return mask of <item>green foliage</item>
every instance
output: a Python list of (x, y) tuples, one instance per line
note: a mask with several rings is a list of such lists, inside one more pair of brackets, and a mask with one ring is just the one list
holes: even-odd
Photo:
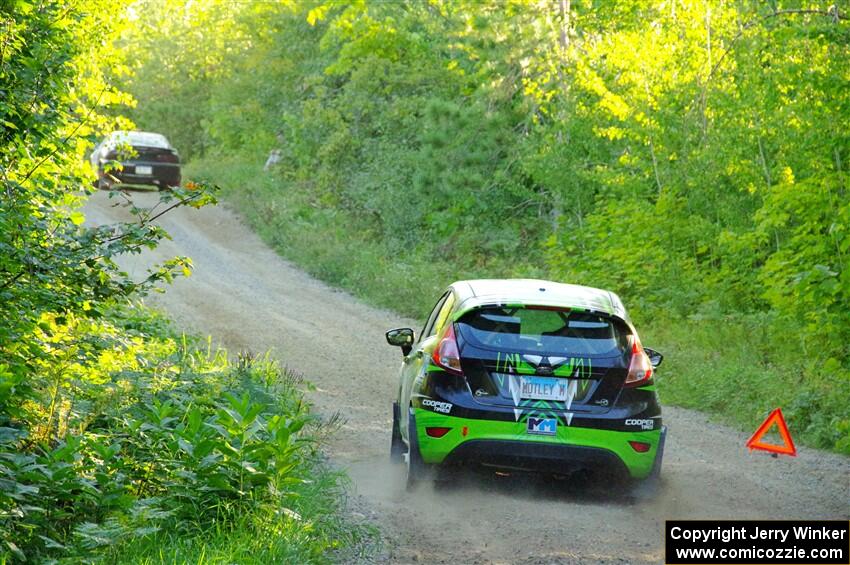
[[(205, 531), (202, 536), (189, 536), (163, 530), (121, 546), (121, 553), (115, 555), (123, 562), (146, 564), (198, 563), (232, 563), (264, 565), (270, 563), (303, 563), (324, 562), (347, 556), (345, 546), (356, 546), (364, 541), (364, 536), (374, 537), (374, 533), (362, 527), (354, 527), (340, 518), (339, 501), (346, 495), (337, 474), (328, 472), (326, 468), (320, 467), (313, 470), (310, 481), (298, 486), (296, 494), (279, 504), (266, 504), (248, 514), (235, 515), (227, 522)], [(359, 556), (368, 559), (368, 555)]]
[[(192, 346), (177, 346), (172, 339), (121, 328), (136, 337), (137, 343), (119, 369), (113, 360), (101, 382), (80, 386), (79, 396), (93, 398), (88, 404), (65, 408), (75, 414), (67, 425), (77, 430), (52, 443), (38, 442), (35, 428), (28, 431), (17, 423), (0, 429), (0, 499), (2, 540), (9, 554), (25, 560), (55, 556), (86, 560), (98, 555), (118, 557), (128, 551), (146, 553), (151, 537), (166, 539), (181, 535), (176, 551), (184, 544), (197, 544), (211, 530), (225, 537), (237, 532), (273, 528), (283, 531), (292, 544), (274, 543), (262, 548), (272, 560), (297, 556), (299, 561), (313, 561), (362, 532), (341, 524), (333, 517), (341, 496), (340, 477), (316, 461), (317, 442), (332, 429), (309, 414), (299, 390), (300, 377), (282, 370), (269, 360), (244, 357), (232, 367), (223, 351), (204, 353)], [(318, 499), (305, 504), (301, 499), (307, 492)], [(312, 482), (320, 481), (326, 488), (318, 494)]]
[(795, 324), (781, 320), (776, 313), (745, 316), (694, 316), (689, 319), (667, 319), (655, 320), (647, 325), (642, 337), (645, 342), (665, 344), (665, 363), (659, 374), (659, 384), (666, 402), (719, 414), (750, 433), (776, 406), (781, 406), (792, 430), (794, 439), (818, 447), (848, 453), (846, 407), (848, 399), (837, 361), (823, 371), (813, 365), (816, 361), (789, 344), (788, 335), (795, 330)]
[[(87, 227), (81, 207), (94, 177), (83, 155), (105, 131), (130, 127), (126, 119), (105, 117), (132, 99), (115, 89), (111, 81), (125, 71), (113, 42), (125, 23), (127, 2), (69, 0), (37, 3), (19, 0), (0, 3), (0, 372), (0, 562), (115, 561), (131, 546), (140, 559), (150, 558), (150, 540), (173, 543), (175, 560), (185, 545), (203, 550), (205, 535), (214, 530), (224, 542), (258, 534), (279, 537), (272, 542), (255, 541), (251, 549), (271, 561), (321, 562), (326, 552), (360, 535), (339, 521), (342, 477), (322, 465), (316, 445), (331, 429), (311, 416), (298, 388), (299, 380), (268, 361), (245, 358), (231, 367), (223, 352), (201, 352), (193, 345), (177, 346), (163, 320), (146, 311), (136, 301), (155, 286), (191, 272), (191, 261), (181, 256), (152, 267), (140, 281), (119, 269), (115, 258), (151, 248), (168, 236), (155, 220), (178, 206), (199, 207), (216, 201), (211, 187), (195, 183), (163, 192), (153, 208), (139, 208), (121, 191), (109, 194), (130, 213), (131, 221), (105, 226)], [(309, 505), (300, 501), (303, 494), (316, 497)], [(327, 488), (317, 493), (313, 481)]]
[(113, 262), (116, 256), (156, 245), (166, 234), (153, 222), (160, 214), (179, 205), (199, 206), (215, 200), (207, 187), (199, 186), (162, 193), (160, 205), (150, 210), (130, 208), (134, 221), (112, 226), (86, 227), (80, 206), (92, 174), (83, 158), (88, 136), (115, 123), (100, 114), (103, 106), (127, 100), (105, 81), (104, 70), (91, 61), (94, 59), (107, 67), (117, 60), (109, 43), (122, 19), (122, 4), (70, 2), (35, 7), (24, 1), (1, 9), (4, 55), (0, 60), (4, 94), (0, 109), (3, 129), (0, 138), (0, 165), (3, 198), (0, 202), (0, 363), (6, 383), (0, 411), (0, 425), (10, 416), (25, 417), (31, 397), (47, 393), (51, 396), (49, 417), (39, 439), (50, 442), (57, 438), (58, 408), (70, 383), (86, 380), (88, 366), (123, 339), (112, 332), (103, 318), (106, 308), (124, 302), (179, 273), (187, 273), (191, 265), (187, 258), (177, 258), (152, 269), (144, 280), (132, 280)]
[[(712, 319), (722, 340), (715, 347), (741, 363), (734, 378), (732, 366), (696, 369), (701, 355), (686, 347), (682, 387), (670, 395), (677, 402), (711, 407), (750, 427), (762, 416), (735, 403), (709, 400), (730, 395), (792, 405), (813, 443), (846, 451), (850, 422), (841, 407), (847, 398), (850, 280), (848, 273), (848, 203), (850, 32), (846, 7), (806, 3), (554, 2), (458, 2), (337, 2), (233, 7), (224, 28), (232, 37), (253, 39), (244, 50), (217, 49), (215, 80), (195, 83), (192, 92), (202, 91), (204, 156), (193, 169), (206, 178), (231, 183), (227, 192), (267, 240), (315, 274), (385, 305), (421, 316), (437, 288), (451, 280), (471, 276), (540, 276), (610, 288), (622, 294), (643, 327), (662, 317), (684, 332), (699, 320)], [(808, 361), (797, 370), (792, 359), (761, 340), (745, 348), (773, 371), (800, 375), (797, 383), (776, 384), (736, 353), (745, 330), (760, 327)], [(198, 102), (150, 94), (142, 95), (137, 120), (157, 125), (160, 109)], [(280, 149), (283, 161), (272, 174), (258, 167), (271, 149)], [(155, 69), (163, 52), (155, 47), (139, 69)], [(131, 92), (148, 92), (130, 81)], [(156, 35), (140, 39), (155, 45)]]

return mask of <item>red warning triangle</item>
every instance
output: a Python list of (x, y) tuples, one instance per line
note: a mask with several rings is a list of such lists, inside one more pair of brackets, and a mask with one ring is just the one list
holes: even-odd
[[(796, 456), (796, 448), (791, 437), (780, 408), (775, 408), (747, 442), (746, 445), (750, 450), (757, 449), (763, 450), (774, 453)], [(760, 441), (768, 432), (775, 423), (783, 442), (783, 446), (766, 443)]]

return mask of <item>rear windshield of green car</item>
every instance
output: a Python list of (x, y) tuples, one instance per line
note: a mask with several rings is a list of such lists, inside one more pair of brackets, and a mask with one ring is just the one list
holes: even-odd
[(611, 356), (622, 355), (628, 347), (628, 330), (622, 322), (604, 316), (577, 311), (545, 309), (530, 307), (488, 307), (470, 311), (458, 321), (458, 329), (463, 339), (479, 347), (509, 352), (529, 353), (550, 356)]

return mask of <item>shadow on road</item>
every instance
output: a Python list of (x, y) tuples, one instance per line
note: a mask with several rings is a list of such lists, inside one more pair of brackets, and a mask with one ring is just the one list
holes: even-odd
[(550, 502), (560, 501), (579, 504), (600, 504), (629, 505), (636, 502), (636, 493), (632, 485), (621, 479), (594, 475), (587, 473), (578, 473), (561, 477), (524, 473), (510, 473), (485, 470), (465, 470), (441, 474), (434, 483), (434, 493), (450, 495), (461, 490), (496, 494), (513, 497), (530, 501), (543, 500)]

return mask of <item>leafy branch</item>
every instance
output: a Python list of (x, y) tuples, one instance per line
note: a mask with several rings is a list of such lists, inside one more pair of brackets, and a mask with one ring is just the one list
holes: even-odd
[(835, 23), (849, 19), (843, 14), (841, 14), (837, 6), (833, 5), (828, 10), (812, 9), (785, 9), (775, 10), (770, 13), (754, 19), (742, 25), (736, 35), (729, 41), (729, 45), (714, 64), (705, 79), (706, 86), (703, 91), (704, 95), (707, 84), (725, 60), (728, 54), (732, 51), (736, 44), (744, 35), (749, 30), (767, 21), (785, 16), (802, 15), (815, 15), (831, 18)]

